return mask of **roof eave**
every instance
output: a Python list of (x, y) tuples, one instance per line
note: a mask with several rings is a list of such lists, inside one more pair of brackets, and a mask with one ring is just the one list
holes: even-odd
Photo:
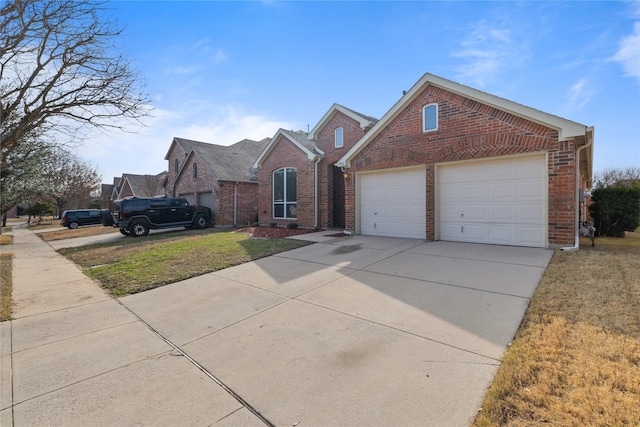
[(581, 124), (528, 107), (446, 79), (427, 73), (420, 80), (413, 85), (369, 131), (340, 159), (335, 164), (339, 167), (350, 167), (350, 161), (407, 105), (424, 90), (427, 86), (432, 85), (484, 104), (540, 124), (558, 131), (558, 140), (570, 140), (585, 135), (586, 126)]
[(309, 133), (307, 137), (309, 140), (313, 140), (317, 139), (317, 134), (332, 117), (338, 111), (358, 122), (361, 129), (365, 129), (371, 126), (372, 122), (351, 110), (348, 109), (339, 104), (334, 103)]

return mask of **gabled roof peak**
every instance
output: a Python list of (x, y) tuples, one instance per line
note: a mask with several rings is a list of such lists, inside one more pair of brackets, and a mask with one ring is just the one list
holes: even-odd
[(365, 115), (336, 103), (334, 103), (309, 133), (308, 135), (308, 139), (313, 140), (317, 139), (317, 134), (336, 113), (336, 112), (340, 112), (345, 115), (358, 122), (361, 129), (366, 130), (375, 124), (378, 120), (374, 117)]

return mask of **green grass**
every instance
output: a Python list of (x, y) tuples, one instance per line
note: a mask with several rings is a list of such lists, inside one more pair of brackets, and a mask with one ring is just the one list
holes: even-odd
[(12, 310), (11, 302), (12, 292), (12, 253), (3, 251), (0, 255), (0, 321), (11, 320)]
[(136, 239), (132, 238), (124, 239), (118, 242), (65, 249), (59, 251), (80, 266), (86, 274), (97, 281), (114, 296), (122, 296), (147, 290), (171, 283), (243, 263), (281, 252), (307, 245), (308, 242), (286, 239), (250, 239), (247, 234), (226, 232), (213, 232), (206, 230), (180, 233), (168, 233)]

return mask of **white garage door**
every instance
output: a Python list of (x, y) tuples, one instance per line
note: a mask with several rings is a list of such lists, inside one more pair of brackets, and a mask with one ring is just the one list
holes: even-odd
[(360, 201), (360, 234), (367, 235), (426, 239), (426, 181), (425, 168), (387, 170), (373, 173), (358, 174)]
[(546, 156), (537, 155), (503, 160), (477, 161), (441, 166), (437, 170), (439, 190), (439, 228), (441, 240), (524, 246), (545, 247), (547, 239), (547, 175)]

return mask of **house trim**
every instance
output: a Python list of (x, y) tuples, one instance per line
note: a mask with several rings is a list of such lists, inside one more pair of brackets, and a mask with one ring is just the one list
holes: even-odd
[(289, 132), (281, 128), (280, 128), (256, 160), (252, 166), (254, 168), (259, 169), (264, 161), (269, 155), (277, 143), (279, 139), (278, 137), (281, 136), (298, 148), (304, 153), (308, 160), (312, 161), (319, 157), (324, 156), (324, 153), (316, 147), (313, 151), (306, 147), (289, 133)]
[[(418, 96), (422, 93), (427, 86), (432, 85), (464, 97), (509, 113), (521, 118), (537, 123), (558, 131), (558, 140), (575, 140), (577, 147), (585, 145), (588, 139), (593, 140), (592, 128), (588, 128), (584, 125), (522, 105), (434, 75), (426, 73), (410, 90), (406, 92), (378, 122), (337, 162), (335, 166), (348, 168), (352, 159), (374, 139), (376, 135), (380, 132)], [(590, 181), (591, 177), (591, 168), (592, 150), (591, 155), (587, 154), (584, 161), (587, 163), (581, 169), (586, 172)]]
[(308, 138), (310, 140), (316, 140), (318, 136), (318, 132), (326, 125), (337, 112), (341, 112), (343, 114), (359, 123), (360, 128), (364, 130), (373, 125), (374, 122), (351, 110), (341, 105), (334, 103), (331, 107), (309, 133)]

